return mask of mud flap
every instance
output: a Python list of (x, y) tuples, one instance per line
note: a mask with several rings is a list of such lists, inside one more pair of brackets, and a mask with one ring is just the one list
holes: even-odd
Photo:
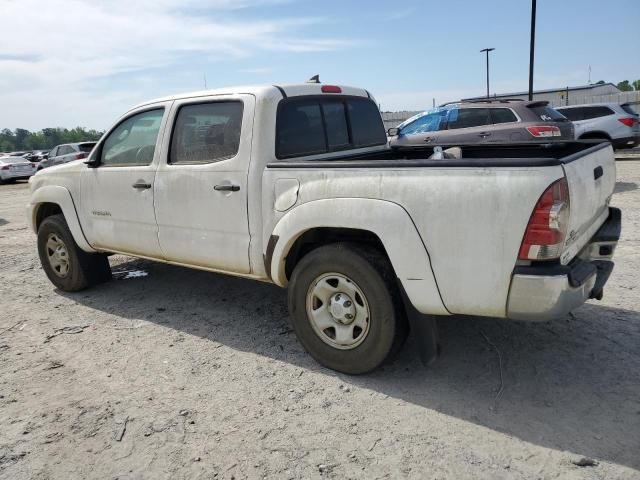
[(440, 352), (440, 346), (439, 342), (436, 316), (422, 314), (415, 309), (405, 292), (400, 281), (398, 280), (408, 321), (409, 323), (411, 334), (414, 339), (418, 349), (419, 357), (424, 366), (428, 366), (435, 362)]

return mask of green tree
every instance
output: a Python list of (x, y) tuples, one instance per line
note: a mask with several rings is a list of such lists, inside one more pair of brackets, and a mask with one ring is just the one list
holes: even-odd
[(633, 87), (636, 91), (640, 91), (640, 79), (638, 79), (632, 82)]
[(622, 91), (632, 91), (633, 89), (628, 80), (623, 80), (617, 84), (617, 88)]
[(29, 131), (25, 129), (17, 128), (15, 131), (15, 146), (16, 150), (21, 150), (25, 149), (25, 142), (30, 133)]
[(23, 150), (37, 150), (50, 149), (57, 145), (65, 143), (73, 143), (85, 141), (97, 141), (102, 136), (103, 132), (97, 131), (92, 129), (88, 130), (82, 127), (77, 127), (72, 129), (54, 128), (45, 128), (40, 131), (32, 132), (28, 130), (19, 128), (13, 131), (6, 128), (0, 131), (0, 152), (7, 152)]

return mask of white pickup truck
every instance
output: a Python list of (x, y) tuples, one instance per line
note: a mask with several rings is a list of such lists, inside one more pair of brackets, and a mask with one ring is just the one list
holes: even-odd
[(608, 206), (615, 184), (615, 162), (610, 144), (580, 143), (463, 147), (461, 158), (433, 159), (430, 147), (401, 151), (390, 149), (376, 102), (365, 89), (321, 84), (229, 88), (174, 96), (144, 103), (127, 112), (100, 140), (87, 159), (47, 169), (32, 177), (28, 220), (37, 236), (40, 261), (52, 284), (64, 291), (78, 291), (111, 277), (107, 255), (115, 252), (158, 261), (271, 282), (288, 289), (291, 324), (303, 346), (321, 364), (345, 373), (363, 373), (374, 369), (400, 347), (410, 327), (427, 336), (426, 345), (433, 345), (435, 316), (472, 315), (521, 320), (547, 320), (563, 316), (590, 298), (599, 298), (613, 266), (611, 259), (620, 234), (620, 211)]

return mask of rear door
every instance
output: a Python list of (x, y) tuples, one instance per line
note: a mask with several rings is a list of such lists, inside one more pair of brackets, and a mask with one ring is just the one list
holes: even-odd
[(521, 133), (521, 126), (518, 117), (512, 109), (504, 107), (489, 108), (492, 125), (487, 129), (491, 132), (491, 136), (487, 138), (487, 142), (500, 143), (506, 143), (523, 140)]
[(447, 130), (440, 132), (438, 143), (442, 145), (475, 144), (482, 143), (486, 143), (492, 139), (493, 133), (491, 128), (492, 124), (489, 109), (485, 107), (458, 108), (450, 109), (447, 119)]
[(176, 101), (171, 110), (172, 124), (170, 138), (163, 152), (155, 184), (155, 201), (160, 245), (166, 258), (174, 262), (239, 273), (250, 273), (249, 250), (248, 201), (247, 180), (250, 157), (255, 96), (242, 94), (193, 98)]

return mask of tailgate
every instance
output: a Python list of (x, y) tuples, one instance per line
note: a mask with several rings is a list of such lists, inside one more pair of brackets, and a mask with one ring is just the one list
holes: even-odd
[(608, 216), (608, 205), (614, 190), (616, 178), (616, 170), (614, 153), (610, 143), (597, 145), (563, 159), (563, 166), (569, 187), (570, 209), (570, 215), (568, 231), (564, 249), (561, 259), (561, 264), (567, 264), (589, 241)]

